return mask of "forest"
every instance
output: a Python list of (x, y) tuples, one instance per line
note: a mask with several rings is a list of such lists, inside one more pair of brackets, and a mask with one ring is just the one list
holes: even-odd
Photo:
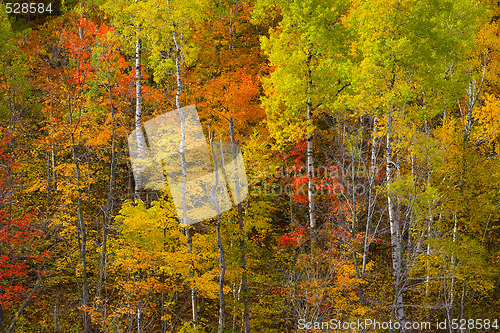
[(0, 16), (0, 333), (93, 333), (380, 332), (499, 332), (500, 323), (500, 2), (489, 0), (86, 0), (1, 1)]

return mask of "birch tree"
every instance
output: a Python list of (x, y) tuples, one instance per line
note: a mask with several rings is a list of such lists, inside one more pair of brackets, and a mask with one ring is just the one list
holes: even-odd
[[(370, 1), (358, 1), (350, 18), (358, 39), (353, 49), (355, 69), (352, 73), (353, 91), (355, 95), (350, 104), (362, 112), (377, 109), (377, 119), (384, 119), (384, 124), (387, 194), (387, 208), (390, 231), (394, 294), (392, 307), (394, 319), (403, 324), (406, 320), (404, 294), (408, 284), (407, 271), (412, 259), (406, 256), (404, 236), (414, 227), (410, 213), (404, 213), (402, 209), (412, 210), (412, 199), (407, 202), (402, 201), (401, 181), (411, 175), (404, 152), (411, 152), (411, 146), (403, 141), (407, 134), (408, 119), (415, 119), (421, 124), (425, 118), (431, 118), (449, 105), (456, 93), (455, 89), (460, 80), (453, 73), (456, 67), (462, 65), (476, 29), (473, 18), (476, 10), (480, 8), (477, 3), (465, 1), (448, 6), (440, 2), (430, 4), (412, 1), (397, 1), (388, 2)], [(413, 187), (419, 191), (417, 184), (412, 179)]]
[[(189, 2), (167, 1), (148, 1), (142, 8), (140, 14), (144, 31), (144, 36), (147, 36), (151, 54), (149, 61), (155, 78), (163, 87), (169, 101), (177, 110), (180, 117), (181, 137), (179, 151), (181, 160), (182, 176), (181, 194), (182, 198), (183, 216), (187, 218), (186, 194), (187, 174), (185, 117), (182, 110), (182, 98), (184, 90), (184, 73), (185, 59), (189, 56), (186, 37), (189, 31), (189, 24), (193, 19), (202, 17), (204, 3), (193, 1)], [(195, 286), (191, 287), (191, 298), (192, 318), (194, 327), (198, 325), (197, 294)], [(186, 227), (185, 232), (188, 245), (188, 252), (192, 254), (192, 231), (191, 227)], [(173, 75), (175, 82), (173, 91), (168, 90), (169, 75)], [(191, 278), (196, 274), (192, 263)], [(184, 225), (188, 224), (188, 220), (179, 222)], [(170, 99), (173, 92), (174, 98)]]
[[(315, 172), (314, 141), (314, 115), (319, 108), (331, 106), (338, 91), (347, 84), (336, 67), (336, 55), (342, 54), (343, 47), (340, 41), (346, 36), (340, 23), (348, 8), (347, 2), (332, 4), (327, 1), (295, 1), (277, 3), (282, 12), (282, 19), (277, 29), (270, 29), (270, 37), (262, 37), (262, 46), (274, 68), (269, 78), (263, 82), (266, 93), (263, 103), (268, 119), (268, 129), (275, 142), (275, 148), (279, 150), (302, 139), (307, 140), (306, 155), (306, 166), (308, 181), (307, 191), (308, 201), (308, 221), (311, 234), (314, 235), (317, 223)], [(269, 5), (266, 1), (260, 1), (254, 14), (256, 18), (263, 14)]]

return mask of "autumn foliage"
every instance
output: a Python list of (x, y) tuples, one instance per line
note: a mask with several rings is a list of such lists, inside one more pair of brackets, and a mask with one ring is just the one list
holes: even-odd
[[(300, 331), (298, 322), (365, 321), (430, 322), (490, 318), (492, 326), (500, 314), (500, 165), (499, 4), (488, 0), (426, 1), (412, 0), (300, 1), (107, 0), (78, 2), (65, 0), (50, 13), (0, 14), (0, 328), (0, 332), (293, 332)], [(243, 152), (249, 193), (241, 203), (214, 218), (189, 226), (181, 226), (165, 175), (165, 190), (141, 188), (134, 175), (129, 153), (129, 134), (154, 117), (195, 103), (207, 143), (231, 142), (234, 152)], [(141, 153), (147, 155), (152, 143), (146, 137)], [(179, 156), (195, 152), (190, 146), (179, 148)], [(229, 175), (221, 171), (219, 181), (229, 182)], [(161, 176), (169, 166), (159, 163)], [(179, 162), (180, 175), (186, 166)], [(463, 331), (449, 327), (450, 333)]]

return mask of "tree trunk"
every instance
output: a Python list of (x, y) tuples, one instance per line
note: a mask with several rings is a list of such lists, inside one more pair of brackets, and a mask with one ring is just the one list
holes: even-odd
[[(145, 140), (141, 125), (142, 117), (142, 99), (141, 76), (141, 67), (142, 41), (139, 35), (142, 27), (139, 24), (136, 29), (138, 35), (136, 40), (135, 61), (135, 83), (136, 93), (135, 116), (135, 128), (137, 147), (137, 155), (138, 165), (136, 169), (135, 176), (134, 202), (137, 202), (141, 196), (141, 190), (144, 186), (143, 182), (144, 182), (143, 172), (145, 168), (144, 162), (146, 146)], [(137, 323), (138, 333), (142, 333), (142, 299), (139, 299), (137, 314)], [(135, 0), (136, 6), (140, 0)], [(103, 243), (104, 241), (104, 233), (103, 235)]]
[[(83, 313), (84, 333), (90, 333), (91, 329), (91, 319), (87, 312), (90, 305), (87, 271), (86, 252), (87, 238), (85, 222), (83, 216), (83, 205), (80, 187), (81, 183), (80, 164), (80, 157), (77, 153), (77, 149), (80, 145), (80, 137), (77, 144), (74, 134), (75, 130), (73, 122), (73, 110), (71, 104), (71, 97), (68, 96), (69, 115), (70, 127), (69, 132), (71, 144), (73, 164), (75, 165), (75, 179), (78, 188), (77, 199), (77, 224), (80, 234), (79, 239), (80, 257), (82, 268), (81, 302), (84, 308)], [(81, 114), (81, 110), (79, 110), (80, 116)]]
[(387, 115), (386, 158), (386, 172), (388, 191), (388, 208), (390, 228), (391, 238), (391, 244), (392, 260), (394, 279), (394, 292), (393, 311), (395, 318), (401, 325), (401, 333), (406, 331), (404, 327), (405, 320), (403, 296), (402, 283), (403, 276), (402, 267), (402, 238), (400, 232), (400, 228), (398, 216), (396, 209), (396, 203), (390, 188), (394, 179), (393, 175), (397, 170), (398, 166), (392, 161), (392, 110), (389, 110)]
[[(180, 99), (183, 89), (183, 85), (181, 72), (181, 68), (183, 60), (183, 52), (177, 38), (177, 27), (174, 23), (173, 30), (173, 40), (175, 48), (176, 83), (177, 85), (177, 89), (175, 102), (181, 121), (181, 128), (180, 153), (182, 168), (181, 198), (183, 211), (183, 219), (185, 220), (180, 222), (186, 225), (188, 223), (187, 216), (187, 208), (185, 196), (186, 196), (187, 172), (187, 164), (185, 156), (185, 140), (186, 136), (185, 129), (185, 117), (182, 110)], [(196, 288), (192, 285), (191, 290), (192, 318), (194, 327), (196, 327), (198, 323), (197, 300), (197, 293)], [(190, 228), (186, 228), (186, 237), (188, 245), (188, 253), (192, 253), (192, 237)], [(194, 278), (194, 264), (191, 260), (190, 264), (191, 266), (190, 277)], [(181, 42), (182, 40), (182, 30), (181, 32)]]
[(234, 126), (233, 118), (231, 117), (229, 118), (230, 130), (230, 135), (232, 146), (232, 152), (233, 162), (235, 169), (236, 197), (238, 204), (238, 220), (240, 232), (242, 233), (242, 238), (240, 242), (241, 262), (241, 267), (243, 271), (242, 276), (241, 285), (240, 289), (243, 294), (243, 303), (244, 307), (243, 314), (243, 324), (245, 333), (250, 333), (249, 316), (249, 308), (247, 291), (248, 287), (247, 282), (246, 254), (245, 243), (246, 237), (246, 233), (244, 230), (243, 215), (241, 201), (241, 195), (239, 185), (239, 174), (237, 164), (237, 148), (235, 139), (234, 134)]
[[(193, 285), (191, 288), (191, 300), (192, 314), (193, 326), (196, 327), (198, 323), (197, 299), (197, 291), (196, 289)], [(191, 229), (187, 227), (185, 230), (188, 248), (188, 253), (192, 253), (192, 242)], [(195, 273), (194, 269), (194, 265), (193, 261), (190, 261), (189, 263), (191, 267), (190, 274), (191, 279), (193, 278)]]
[[(426, 255), (426, 265), (425, 270), (426, 268), (425, 289), (425, 300), (426, 304), (429, 295), (430, 279), (430, 267), (429, 260), (431, 251), (430, 250), (430, 246), (429, 242), (427, 242), (425, 251)], [(431, 236), (431, 232), (433, 221), (433, 216), (431, 213), (428, 219), (427, 232), (427, 239), (429, 240)], [(427, 183), (431, 184), (431, 165), (430, 160), (427, 160), (428, 173), (427, 178)], [(428, 123), (427, 118), (425, 118), (425, 127), (426, 137), (430, 140), (430, 135)], [(430, 213), (432, 210), (430, 203), (428, 209)]]
[(142, 333), (143, 331), (143, 323), (142, 306), (142, 300), (140, 299), (138, 303), (137, 316), (137, 331), (138, 333)]
[(80, 258), (82, 265), (82, 303), (86, 309), (83, 310), (84, 320), (84, 333), (90, 333), (91, 329), (91, 319), (87, 311), (90, 304), (89, 290), (88, 283), (86, 255), (86, 236), (87, 238), (85, 224), (83, 219), (82, 204), (82, 200), (80, 196), (77, 201), (78, 205), (78, 223), (80, 230), (81, 235), (80, 250)]
[[(135, 117), (135, 129), (137, 145), (138, 155), (137, 157), (138, 163), (135, 181), (134, 201), (140, 200), (140, 193), (143, 186), (143, 180), (142, 173), (145, 167), (143, 160), (145, 156), (145, 151), (146, 147), (145, 140), (141, 125), (142, 115), (142, 101), (141, 76), (141, 63), (142, 43), (141, 38), (138, 37), (136, 41), (135, 60), (135, 82), (136, 94)], [(138, 25), (136, 29), (138, 33), (142, 30)], [(139, 0), (135, 0), (136, 5)]]
[[(449, 299), (450, 299), (449, 303), (446, 308), (447, 310), (447, 316), (450, 321), (454, 318), (454, 300), (455, 296), (454, 294), (455, 282), (456, 260), (455, 255), (456, 254), (452, 253), (451, 260), (451, 277), (450, 294)], [(457, 218), (455, 213), (454, 218), (453, 236), (452, 239), (454, 245), (456, 241), (457, 227)]]
[(311, 132), (309, 132), (311, 126), (310, 122), (312, 122), (312, 108), (311, 103), (312, 102), (308, 101), (307, 110), (308, 131), (307, 138), (307, 150), (306, 154), (307, 158), (308, 189), (309, 213), (309, 222), (312, 233), (315, 233), (316, 225), (315, 217), (316, 213), (315, 206), (315, 199), (314, 195), (315, 191), (314, 176), (314, 156), (313, 137)]
[[(378, 192), (374, 193), (373, 189), (377, 175), (377, 153), (379, 144), (379, 140), (376, 138), (377, 126), (377, 116), (373, 117), (372, 137), (371, 160), (368, 189), (367, 216), (363, 246), (363, 250), (361, 270), (361, 275), (360, 273), (361, 280), (364, 280), (366, 276), (366, 269), (368, 261), (369, 249), (372, 240), (374, 239), (378, 229), (378, 224), (372, 234), (370, 234), (370, 228), (375, 211), (375, 204), (378, 196)], [(358, 294), (361, 304), (364, 304), (364, 288), (362, 284), (358, 288)]]
[[(477, 87), (477, 81), (469, 75), (468, 78), (468, 88), (466, 89), (467, 93), (467, 117), (464, 132), (465, 132), (465, 136), (467, 143), (470, 139), (472, 128), (474, 121), (473, 110), (476, 103), (479, 95), (481, 92), (484, 81), (486, 70), (486, 65), (483, 60), (483, 71), (480, 84)], [(461, 113), (463, 118), (462, 108), (460, 108)]]
[(215, 153), (213, 142), (213, 131), (212, 133), (209, 128), (209, 138), (212, 155), (214, 166), (215, 178), (215, 182), (212, 186), (211, 191), (211, 199), (215, 206), (217, 214), (216, 218), (217, 220), (216, 228), (218, 251), (219, 249), (219, 265), (221, 270), (219, 277), (219, 297), (220, 301), (219, 308), (219, 314), (218, 333), (223, 333), (225, 325), (225, 304), (223, 286), (224, 286), (225, 270), (226, 269), (224, 256), (224, 252), (221, 237), (221, 226), (220, 211), (220, 207), (215, 195), (219, 180), (218, 173), (218, 168), (217, 157)]
[[(315, 202), (314, 165), (314, 153), (312, 129), (312, 113), (313, 111), (312, 102), (309, 98), (306, 104), (307, 137), (306, 158), (306, 167), (308, 178), (308, 194), (309, 216), (309, 223), (311, 235), (314, 243), (316, 236), (316, 221), (315, 219), (316, 215)], [(307, 69), (306, 70), (306, 74), (308, 79), (307, 84), (307, 91), (310, 92), (312, 88), (312, 74), (310, 66), (313, 54), (309, 53), (306, 62)]]
[(103, 329), (106, 333), (105, 318), (104, 300), (102, 300), (102, 291), (106, 269), (107, 241), (107, 234), (109, 219), (112, 214), (114, 195), (115, 171), (116, 159), (115, 152), (116, 130), (117, 123), (114, 117), (114, 107), (111, 93), (109, 73), (108, 74), (108, 93), (110, 104), (111, 114), (111, 118), (113, 122), (111, 141), (110, 168), (109, 172), (108, 195), (106, 205), (103, 214), (102, 237), (100, 267), (96, 295), (99, 299), (103, 321)]
[[(80, 249), (80, 258), (82, 266), (82, 305), (86, 308), (83, 309), (84, 331), (85, 333), (89, 333), (91, 328), (91, 320), (87, 311), (90, 303), (87, 272), (86, 251), (87, 239), (86, 228), (83, 216), (83, 204), (80, 191), (78, 192), (77, 205), (77, 223), (80, 233), (79, 241)], [(80, 185), (80, 171), (79, 158), (77, 155), (73, 134), (71, 134), (72, 140), (72, 149), (73, 161), (75, 165), (75, 177), (78, 188)]]
[(55, 301), (54, 312), (54, 333), (59, 333), (59, 296), (57, 296)]

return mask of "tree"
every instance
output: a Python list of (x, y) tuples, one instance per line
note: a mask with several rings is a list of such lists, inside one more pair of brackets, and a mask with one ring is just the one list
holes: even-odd
[[(348, 4), (341, 2), (333, 5), (326, 1), (313, 1), (301, 2), (295, 1), (290, 3), (279, 3), (282, 17), (281, 23), (277, 29), (271, 29), (269, 38), (263, 37), (262, 46), (269, 58), (274, 70), (265, 82), (266, 97), (262, 102), (268, 116), (269, 131), (279, 151), (283, 146), (307, 138), (307, 159), (309, 222), (311, 233), (315, 232), (316, 224), (314, 156), (313, 133), (314, 129), (313, 114), (318, 108), (331, 106), (337, 93), (346, 84), (334, 65), (344, 50), (340, 41), (345, 37), (344, 28), (340, 23), (348, 8)], [(260, 11), (265, 11), (267, 3), (263, 1), (260, 5)], [(258, 9), (255, 15), (259, 16)]]
[[(465, 58), (472, 45), (474, 35), (477, 28), (474, 17), (479, 17), (480, 5), (474, 2), (463, 1), (449, 6), (439, 2), (430, 4), (410, 1), (394, 1), (381, 3), (376, 1), (357, 2), (351, 18), (351, 23), (356, 32), (357, 42), (353, 44), (354, 64), (352, 75), (352, 83), (354, 96), (352, 105), (360, 110), (362, 114), (373, 110), (377, 110), (377, 116), (386, 120), (384, 125), (388, 214), (391, 236), (393, 274), (394, 278), (394, 292), (393, 313), (396, 320), (402, 323), (406, 320), (404, 305), (404, 291), (407, 284), (406, 271), (413, 257), (405, 258), (403, 236), (414, 228), (413, 214), (405, 213), (401, 211), (405, 205), (410, 213), (415, 209), (413, 205), (417, 193), (425, 189), (420, 185), (412, 163), (410, 171), (403, 162), (406, 160), (423, 159), (424, 164), (427, 157), (414, 154), (410, 145), (404, 143), (403, 138), (407, 138), (411, 125), (418, 126), (436, 115), (456, 97), (456, 85), (464, 78), (455, 70), (464, 65)], [(416, 192), (407, 196), (408, 200), (406, 204), (401, 203), (403, 187), (407, 191), (415, 188)], [(402, 187), (406, 177), (413, 185)], [(407, 157), (403, 155), (406, 150), (411, 154)], [(415, 244), (421, 244), (422, 237)]]

